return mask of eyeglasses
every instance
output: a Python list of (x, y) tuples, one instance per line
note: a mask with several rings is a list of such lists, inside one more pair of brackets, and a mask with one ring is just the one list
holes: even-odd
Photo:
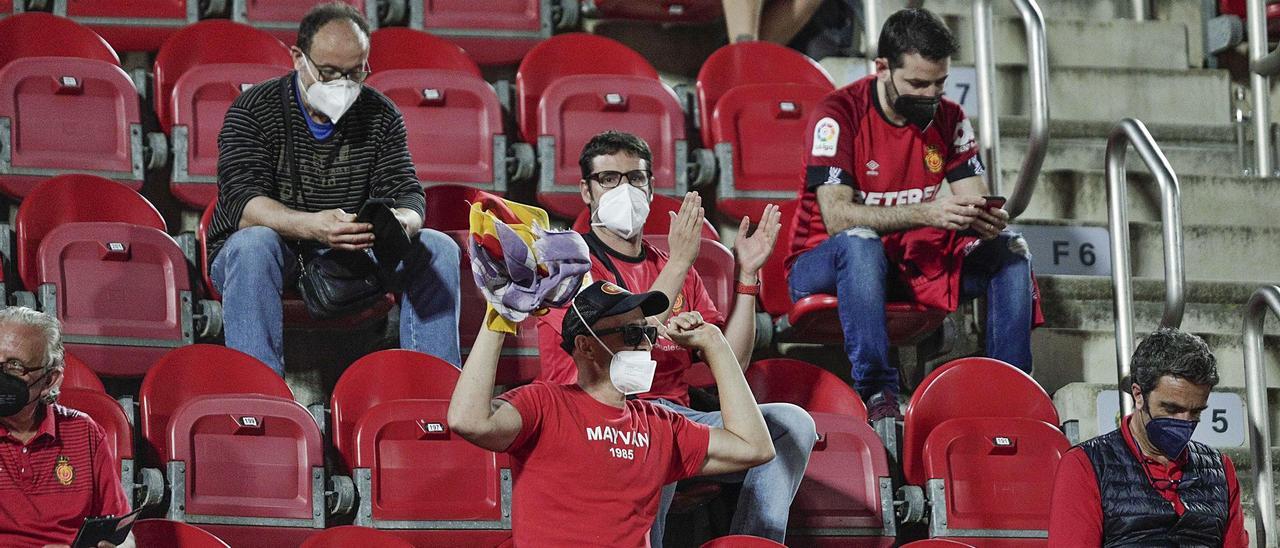
[(11, 359), (0, 364), (0, 370), (9, 375), (17, 377), (23, 377), (31, 373), (42, 370), (45, 367), (41, 366), (27, 368), (21, 360)]
[(359, 69), (353, 69), (344, 71), (334, 67), (317, 65), (309, 56), (309, 54), (304, 53), (304, 56), (311, 65), (315, 68), (321, 82), (328, 82), (346, 78), (352, 82), (361, 83), (371, 74), (366, 60)]
[(649, 343), (656, 341), (658, 332), (656, 326), (648, 325), (642, 325), (628, 324), (620, 327), (596, 331), (596, 335), (600, 337), (616, 333), (622, 333), (624, 346), (638, 346), (647, 340)]
[(602, 188), (609, 189), (617, 187), (625, 176), (629, 184), (638, 188), (645, 188), (650, 184), (652, 177), (652, 171), (644, 169), (639, 169), (624, 173), (617, 171), (603, 171), (590, 174), (586, 179), (596, 181)]

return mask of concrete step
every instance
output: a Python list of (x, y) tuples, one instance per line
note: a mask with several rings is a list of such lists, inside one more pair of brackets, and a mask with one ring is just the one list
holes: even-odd
[[(1087, 383), (1081, 382), (1068, 385), (1054, 392), (1053, 399), (1062, 421), (1078, 420), (1080, 441), (1088, 440), (1099, 435), (1096, 417), (1098, 397), (1104, 392), (1115, 390), (1115, 383)], [(1218, 447), (1235, 460), (1238, 467), (1243, 466), (1245, 470), (1250, 469), (1253, 461), (1246, 436), (1245, 444), (1237, 447)], [(1280, 409), (1272, 409), (1272, 415), (1269, 424), (1273, 450), (1280, 451), (1280, 439), (1274, 435), (1280, 432)], [(1243, 388), (1220, 385), (1213, 391), (1234, 393), (1243, 402), (1247, 402), (1247, 397)], [(1268, 401), (1275, 401), (1280, 395), (1280, 390), (1272, 389), (1268, 391)]]
[[(1187, 280), (1256, 282), (1280, 281), (1280, 254), (1275, 243), (1280, 236), (1280, 228), (1270, 227), (1203, 225), (1183, 224), (1184, 257)], [(1151, 222), (1131, 221), (1129, 228), (1131, 261), (1134, 277), (1163, 278), (1163, 247), (1159, 223)], [(1049, 226), (1106, 226), (1105, 223), (1068, 220), (1019, 219), (1019, 224)]]
[[(1037, 275), (1037, 281), (1040, 289), (1046, 323), (1043, 327), (1094, 330), (1111, 330), (1114, 326), (1112, 280), (1108, 277), (1049, 275)], [(1193, 332), (1240, 336), (1242, 330), (1244, 305), (1259, 284), (1220, 282), (1188, 281), (1184, 295), (1186, 302), (1181, 328)], [(1135, 331), (1142, 334), (1158, 328), (1163, 311), (1164, 297), (1164, 284), (1162, 279), (1138, 278), (1133, 281)], [(1265, 326), (1265, 333), (1280, 336), (1280, 322), (1271, 319)]]
[[(1104, 21), (1072, 19), (1046, 19), (1049, 64), (1051, 68), (1068, 67), (1086, 67), (1187, 69), (1191, 65), (1188, 58), (1187, 33), (1186, 26), (1180, 23), (1163, 21), (1136, 21), (1121, 19)], [(1025, 31), (1020, 19), (997, 17), (993, 24), (993, 49), (997, 65), (1026, 66), (1027, 54)], [(952, 60), (956, 64), (973, 65), (976, 54), (974, 48), (974, 30), (970, 17), (947, 17), (947, 23), (962, 46)]]
[[(1230, 176), (1213, 176), (1178, 174), (1183, 224), (1212, 226), (1229, 225), (1280, 228), (1280, 217), (1275, 214), (1275, 204), (1280, 203), (1280, 180)], [(1086, 170), (1050, 169), (1042, 170), (1030, 203), (1019, 219), (1068, 219), (1106, 224), (1108, 212), (1106, 172), (1095, 167)], [(1159, 187), (1150, 174), (1129, 172), (1127, 190), (1130, 221), (1160, 222), (1160, 200)], [(1019, 164), (1005, 164), (1004, 179), (1006, 185), (1011, 185), (1018, 172), (1007, 169)]]
[[(1178, 175), (1226, 175), (1241, 174), (1242, 165), (1237, 144), (1236, 127), (1231, 125), (1191, 126), (1146, 123), (1147, 126)], [(1045, 159), (1044, 170), (1104, 169), (1107, 137), (1117, 121), (1096, 121), (1052, 119), (1050, 123), (1050, 147)], [(1027, 146), (1029, 123), (1027, 117), (1013, 116), (1001, 116), (1000, 123), (1002, 162), (1005, 169), (1014, 169), (1021, 165)], [(1146, 165), (1131, 152), (1127, 170), (1134, 172), (1148, 172)]]
[[(1116, 386), (1117, 379), (1114, 329), (1070, 329), (1041, 327), (1032, 332), (1032, 345), (1034, 364), (1033, 376), (1048, 392), (1053, 393), (1070, 383), (1083, 382)], [(1205, 340), (1217, 359), (1221, 387), (1244, 387), (1243, 346), (1239, 334), (1204, 333), (1192, 331)], [(1264, 338), (1264, 352), (1269, 388), (1280, 388), (1280, 337), (1269, 335)], [(1271, 409), (1277, 409), (1273, 402)]]

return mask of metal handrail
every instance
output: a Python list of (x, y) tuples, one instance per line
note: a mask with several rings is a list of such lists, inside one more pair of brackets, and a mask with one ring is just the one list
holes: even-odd
[[(1134, 341), (1127, 199), (1127, 176), (1126, 165), (1127, 145), (1131, 144), (1154, 176), (1160, 190), (1164, 254), (1165, 298), (1161, 327), (1180, 327), (1185, 305), (1185, 287), (1179, 181), (1163, 152), (1140, 120), (1125, 117), (1110, 131), (1105, 156), (1105, 176), (1107, 184), (1108, 216), (1111, 252), (1118, 381), (1122, 382), (1129, 374)], [(1132, 403), (1124, 397), (1127, 391), (1120, 389), (1120, 407), (1124, 415), (1132, 412)]]
[(1144, 21), (1150, 19), (1150, 11), (1149, 0), (1131, 0), (1132, 2), (1131, 6), (1133, 19), (1137, 21)]
[(1271, 136), (1270, 131), (1271, 117), (1269, 108), (1270, 78), (1280, 71), (1280, 48), (1268, 53), (1268, 37), (1265, 0), (1247, 0), (1246, 5), (1248, 45), (1250, 64), (1250, 76), (1254, 131), (1255, 177), (1268, 177), (1272, 176)]
[(878, 56), (879, 27), (878, 16), (878, 1), (862, 2), (863, 18), (863, 23), (864, 55), (867, 65), (868, 75), (876, 73), (875, 60)]
[[(1027, 150), (1018, 176), (1005, 208), (1014, 219), (1025, 210), (1033, 193), (1048, 148), (1049, 132), (1048, 71), (1046, 29), (1043, 14), (1036, 0), (1011, 0), (1019, 12), (1026, 35), (1031, 98), (1030, 127)], [(976, 0), (973, 5), (973, 19), (975, 38), (975, 60), (979, 109), (979, 130), (981, 137), (981, 155), (987, 165), (987, 176), (991, 193), (1002, 194), (1002, 175), (999, 158), (999, 130), (994, 81), (995, 69), (992, 38), (992, 0)]]
[(1249, 414), (1250, 445), (1253, 457), (1252, 474), (1257, 512), (1255, 541), (1258, 547), (1276, 548), (1280, 533), (1277, 529), (1277, 519), (1274, 511), (1275, 505), (1273, 488), (1274, 484), (1267, 403), (1267, 381), (1263, 358), (1263, 326), (1268, 310), (1280, 318), (1280, 287), (1272, 285), (1259, 287), (1252, 295), (1245, 308), (1243, 334), (1247, 405)]

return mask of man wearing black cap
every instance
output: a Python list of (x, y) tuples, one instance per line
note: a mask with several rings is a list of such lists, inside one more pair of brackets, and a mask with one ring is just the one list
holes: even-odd
[[(650, 325), (645, 318), (667, 311), (670, 303), (662, 292), (632, 294), (612, 283), (600, 281), (586, 288), (573, 301), (562, 325), (563, 347), (571, 354), (578, 369), (578, 383), (559, 385), (536, 382), (490, 399), (496, 368), (505, 335), (482, 327), (455, 388), (448, 414), (450, 429), (479, 447), (509, 453), (514, 462), (513, 531), (517, 546), (646, 546), (663, 485), (686, 477), (740, 471), (769, 461), (775, 456), (771, 437), (734, 355), (720, 330), (693, 312), (675, 315), (662, 327)], [(722, 405), (723, 427), (710, 427), (693, 422), (664, 407), (626, 396), (648, 390), (656, 364), (647, 356), (658, 335), (704, 355), (716, 379)]]

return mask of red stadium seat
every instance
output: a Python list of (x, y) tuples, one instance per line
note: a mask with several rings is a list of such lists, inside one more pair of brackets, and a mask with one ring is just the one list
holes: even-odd
[(199, 396), (234, 394), (256, 394), (287, 399), (292, 398), (292, 393), (282, 378), (260, 361), (244, 353), (221, 346), (202, 344), (196, 344), (172, 350), (155, 363), (145, 376), (139, 392), (139, 413), (140, 433), (148, 445), (147, 464), (160, 464), (172, 460), (167, 438), (172, 417), (179, 406)]
[(756, 41), (724, 46), (709, 56), (699, 71), (696, 86), (699, 109), (699, 122), (705, 142), (713, 142), (712, 121), (715, 109), (723, 96), (735, 87), (756, 84), (804, 84), (833, 90), (834, 86), (830, 75), (813, 60), (791, 49), (770, 42)]
[(604, 19), (626, 19), (651, 21), (692, 23), (713, 21), (723, 15), (722, 0), (585, 0), (583, 9), (587, 16)]
[(761, 308), (775, 318), (786, 315), (793, 305), (790, 295), (786, 276), (785, 261), (792, 245), (790, 229), (798, 204), (797, 200), (792, 199), (779, 203), (781, 229), (775, 243), (774, 248), (760, 272), (761, 284), (761, 294), (759, 298)]
[(83, 412), (91, 417), (104, 430), (106, 446), (112, 447), (119, 462), (119, 467), (126, 500), (133, 501), (134, 483), (134, 450), (132, 428), (124, 409), (117, 401), (103, 392), (90, 389), (69, 387), (64, 384), (59, 396), (59, 403), (69, 408)]
[[(646, 234), (655, 236), (668, 234), (670, 230), (671, 218), (670, 213), (678, 213), (682, 204), (682, 197), (672, 197), (659, 194), (654, 194), (650, 203), (650, 213), (646, 220), (644, 229)], [(590, 211), (584, 208), (577, 216), (573, 225), (573, 230), (584, 233), (590, 229), (591, 215)], [(702, 237), (713, 240), (720, 240), (719, 235), (714, 225), (708, 220), (704, 219)]]
[(299, 548), (346, 548), (356, 546), (363, 548), (413, 548), (413, 544), (401, 538), (389, 533), (375, 529), (359, 526), (340, 526), (327, 529), (310, 537)]
[[(461, 352), (464, 359), (469, 355), (477, 333), (484, 320), (487, 308), (487, 301), (483, 294), (475, 284), (469, 258), (469, 232), (465, 230), (445, 231), (458, 243), (464, 255), (461, 265), (460, 281), (461, 287), (461, 305), (459, 325)], [(524, 383), (535, 379), (540, 371), (537, 328), (530, 322), (525, 322), (514, 336), (506, 337), (497, 369), (496, 382), (503, 385)]]
[(758, 402), (762, 403), (779, 402), (791, 403), (801, 407), (807, 411), (851, 416), (866, 421), (867, 412), (864, 404), (856, 391), (834, 374), (815, 365), (798, 360), (782, 358), (755, 361), (745, 372), (746, 378)]
[(368, 62), (373, 73), (403, 69), (424, 69), (447, 70), (464, 72), (478, 78), (483, 78), (480, 69), (462, 48), (445, 39), (421, 30), (401, 27), (389, 27), (379, 29), (370, 35), (370, 51)]
[[(693, 267), (701, 278), (709, 297), (726, 321), (732, 311), (736, 295), (736, 263), (732, 252), (716, 240), (702, 238), (698, 256)], [(667, 236), (658, 235), (644, 238), (654, 247), (665, 252), (669, 251)]]
[(426, 204), (424, 227), (442, 231), (464, 231), (469, 230), (470, 205), (482, 196), (497, 197), (497, 195), (468, 186), (444, 184), (440, 185), (429, 186), (424, 189)]
[(1071, 444), (1055, 425), (1034, 419), (1017, 417), (962, 417), (943, 421), (929, 432), (923, 451), (927, 495), (932, 507), (930, 537), (948, 537), (998, 548), (1008, 546), (1049, 546), (1046, 540), (1054, 477), (1052, 473)]
[(153, 51), (161, 47), (165, 40), (178, 30), (197, 21), (200, 15), (200, 8), (196, 0), (77, 0), (70, 2), (53, 2), (53, 14), (68, 17), (74, 21), (81, 22), (100, 35), (118, 51)]
[(355, 462), (354, 431), (357, 422), (364, 413), (382, 402), (407, 399), (432, 399), (447, 400), (451, 398), (458, 373), (458, 368), (436, 357), (413, 351), (398, 349), (389, 349), (366, 355), (350, 365), (343, 373), (333, 390), (330, 403), (332, 436), (335, 447), (346, 463)]
[(747, 535), (728, 535), (730, 536), (719, 537), (702, 544), (700, 548), (777, 548), (775, 547), (787, 548), (783, 544), (764, 538)]
[(901, 548), (976, 548), (974, 546), (960, 542), (944, 539), (925, 539), (904, 544)]
[[(305, 14), (313, 7), (324, 2), (324, 0), (231, 0), (231, 20), (238, 22), (245, 23), (266, 31), (287, 44), (294, 46), (299, 23)], [(372, 28), (376, 29), (379, 20), (377, 2), (373, 0), (336, 0), (358, 9), (366, 18)]]
[(507, 0), (480, 2), (469, 0), (409, 0), (409, 26), (444, 36), (467, 51), (474, 60), (483, 65), (504, 65), (518, 62), (538, 43), (550, 37), (555, 23), (552, 6), (560, 3), (554, 0)]
[[(1280, 4), (1270, 2), (1266, 2), (1265, 9), (1267, 24), (1267, 30), (1269, 37), (1274, 40), (1280, 35)], [(1246, 9), (1246, 0), (1219, 0), (1219, 13), (1226, 15), (1234, 15), (1243, 20), (1247, 20)]]
[(892, 503), (893, 489), (887, 458), (880, 440), (863, 418), (840, 414), (813, 412), (813, 417), (819, 434), (802, 481), (792, 504), (787, 537), (788, 546), (797, 547), (820, 546), (888, 547), (894, 544), (896, 528)]
[[(0, 146), (6, 157), (0, 159), (0, 192), (21, 199), (44, 178), (69, 171), (92, 173), (121, 181), (136, 190), (140, 188), (144, 179), (143, 140), (138, 96), (131, 79), (117, 64), (101, 60), (75, 57), (22, 57), (8, 62), (0, 70)], [(0, 25), (19, 18), (0, 20)]]
[(96, 60), (112, 64), (119, 65), (119, 58), (110, 45), (92, 30), (66, 18), (40, 12), (28, 12), (0, 19), (0, 68), (16, 59), (26, 57), (71, 57)]
[[(924, 485), (927, 478), (923, 455), (926, 442), (932, 430), (947, 420), (970, 417), (975, 418), (1019, 417), (1033, 419), (1055, 425), (1059, 424), (1059, 416), (1049, 396), (1029, 375), (1006, 363), (991, 358), (973, 357), (954, 360), (937, 368), (922, 381), (913, 394), (905, 415), (902, 451), (904, 476), (909, 484)], [(979, 394), (1001, 394), (998, 398), (974, 397)]]
[(214, 535), (198, 527), (178, 521), (163, 519), (145, 519), (135, 522), (132, 531), (138, 546), (162, 546), (168, 548), (229, 548), (227, 544)]
[(67, 351), (64, 355), (63, 381), (61, 385), (63, 389), (74, 388), (106, 393), (105, 388), (100, 378), (82, 361)]

